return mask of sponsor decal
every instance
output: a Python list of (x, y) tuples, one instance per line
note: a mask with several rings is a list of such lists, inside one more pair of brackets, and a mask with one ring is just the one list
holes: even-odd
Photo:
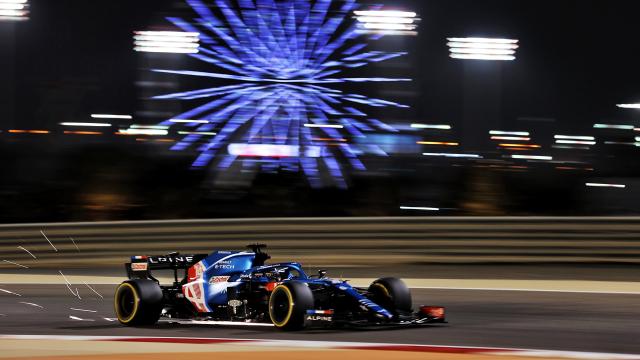
[(215, 277), (211, 277), (211, 278), (209, 281), (210, 284), (227, 282), (228, 281), (230, 277), (228, 276), (213, 276)]
[(149, 257), (148, 259), (149, 263), (154, 264), (165, 264), (165, 263), (169, 264), (174, 263), (178, 264), (185, 263), (189, 263), (193, 262), (193, 256), (178, 256), (174, 257)]
[(333, 320), (331, 316), (313, 315), (307, 315), (306, 320), (309, 321), (319, 321), (330, 322)]
[(232, 270), (236, 267), (235, 266), (230, 260), (219, 260), (214, 266), (215, 269)]
[(148, 269), (148, 264), (146, 263), (131, 263), (131, 267), (132, 271), (147, 271)]

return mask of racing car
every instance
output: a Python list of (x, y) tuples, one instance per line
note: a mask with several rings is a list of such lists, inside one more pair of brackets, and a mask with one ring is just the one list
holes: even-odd
[[(188, 255), (173, 253), (162, 256), (133, 256), (125, 266), (129, 280), (122, 282), (116, 289), (114, 302), (117, 319), (122, 324), (128, 326), (146, 326), (155, 324), (160, 320), (171, 322), (188, 321), (200, 321), (216, 323), (271, 324), (280, 330), (300, 330), (308, 327), (381, 326), (417, 326), (446, 322), (444, 308), (439, 306), (420, 306), (417, 311), (413, 311), (411, 294), (404, 282), (396, 278), (380, 278), (366, 288), (353, 287), (347, 281), (328, 278), (326, 270), (321, 270), (315, 275), (307, 275), (300, 263), (292, 262), (272, 264), (265, 264), (271, 257), (264, 251), (266, 245), (257, 244), (248, 246), (246, 251), (215, 251), (210, 254)], [(173, 285), (162, 285), (153, 275), (153, 270), (173, 270)]]

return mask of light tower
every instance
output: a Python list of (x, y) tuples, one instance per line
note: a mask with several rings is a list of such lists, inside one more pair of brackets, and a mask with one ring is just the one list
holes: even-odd
[(15, 72), (15, 48), (16, 44), (15, 33), (15, 29), (16, 22), (26, 21), (29, 17), (29, 5), (28, 0), (0, 0), (0, 80), (0, 96), (3, 100), (0, 109), (0, 128), (5, 128), (10, 127), (15, 124)]
[(501, 128), (502, 116), (502, 63), (516, 60), (516, 51), (519, 47), (519, 40), (515, 39), (476, 37), (452, 37), (447, 39), (451, 58), (464, 62), (464, 87), (462, 144), (466, 149), (475, 151), (489, 150), (491, 143), (486, 135), (490, 129)]

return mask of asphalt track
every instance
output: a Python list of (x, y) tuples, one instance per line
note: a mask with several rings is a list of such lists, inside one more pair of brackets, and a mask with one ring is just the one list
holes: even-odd
[(0, 288), (23, 296), (0, 291), (0, 334), (59, 335), (80, 335), (185, 337), (236, 338), (367, 342), (520, 348), (640, 354), (640, 295), (628, 295), (511, 291), (413, 289), (415, 304), (447, 305), (449, 324), (423, 328), (392, 330), (316, 330), (297, 333), (284, 333), (268, 327), (233, 327), (165, 324), (142, 328), (126, 328), (113, 321), (112, 298), (114, 285), (96, 285), (92, 286), (103, 298), (87, 288), (79, 289), (82, 299), (75, 298), (65, 285), (31, 285), (9, 284)]

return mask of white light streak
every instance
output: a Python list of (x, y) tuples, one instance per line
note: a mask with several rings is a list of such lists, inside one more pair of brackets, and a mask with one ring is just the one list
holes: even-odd
[(148, 129), (142, 128), (131, 128), (124, 130), (120, 130), (119, 133), (125, 135), (138, 135), (159, 136), (164, 136), (168, 135), (168, 130), (158, 129), (146, 128)]
[(511, 61), (515, 60), (515, 56), (503, 55), (493, 55), (471, 54), (451, 54), (450, 57), (454, 59), (471, 60), (475, 60), (498, 61)]
[(588, 141), (570, 140), (556, 140), (556, 144), (566, 144), (585, 145), (596, 145), (596, 142), (594, 141)]
[(317, 124), (304, 124), (304, 127), (311, 128), (325, 128), (342, 129), (345, 127), (341, 125)]
[(578, 136), (560, 135), (555, 135), (554, 137), (555, 139), (566, 140), (575, 140), (594, 141), (595, 139), (595, 137), (589, 136)]
[(412, 25), (392, 23), (364, 23), (363, 26), (365, 29), (372, 30), (384, 30), (405, 31), (409, 31), (414, 30), (418, 27), (416, 25)]
[(493, 136), (492, 135), (491, 140), (511, 141), (530, 141), (531, 139), (530, 137), (526, 137), (508, 136)]
[(214, 132), (209, 132), (191, 131), (179, 131), (178, 134), (181, 135), (191, 135), (210, 136), (214, 136), (218, 134)]
[(465, 48), (450, 48), (451, 53), (458, 54), (469, 54), (492, 55), (514, 55), (516, 50), (500, 49), (487, 49)]
[(200, 34), (196, 32), (153, 31), (139, 31), (134, 34), (135, 51), (142, 52), (169, 53), (199, 53), (199, 38)]
[(99, 123), (79, 122), (64, 122), (59, 124), (62, 126), (75, 127), (110, 127), (113, 125), (109, 123)]
[(417, 13), (413, 12), (405, 11), (381, 10), (370, 10), (368, 11), (356, 11), (353, 13), (357, 16), (372, 17), (385, 17), (406, 18), (413, 18), (417, 16)]
[(608, 129), (627, 130), (634, 130), (635, 128), (634, 126), (630, 125), (624, 125), (606, 124), (594, 124), (594, 128), (601, 129)]
[(474, 154), (465, 154), (445, 153), (424, 153), (421, 155), (426, 156), (437, 157), (458, 158), (473, 158), (477, 159), (482, 158), (480, 155)]
[(515, 56), (516, 51), (519, 47), (518, 40), (512, 39), (490, 38), (448, 38), (447, 46), (450, 48), (450, 57), (455, 59), (472, 60), (503, 61), (512, 61), (516, 59)]
[(516, 44), (520, 41), (515, 39), (493, 38), (470, 37), (466, 37), (464, 38), (448, 38), (449, 41), (454, 42), (478, 43), (497, 44)]
[(415, 207), (405, 206), (401, 206), (400, 209), (403, 210), (425, 211), (438, 211), (442, 210), (440, 208), (428, 207)]
[(611, 188), (619, 188), (623, 189), (626, 188), (626, 185), (621, 184), (617, 184), (597, 183), (586, 183), (585, 185), (588, 187), (592, 187)]
[(170, 122), (175, 123), (194, 123), (203, 124), (207, 124), (210, 122), (206, 120), (202, 120), (184, 119), (171, 119)]
[(371, 16), (363, 16), (361, 17), (357, 17), (357, 20), (362, 23), (392, 23), (409, 24), (413, 24), (416, 19), (407, 17), (393, 17)]
[(423, 124), (419, 124), (415, 123), (417, 124), (411, 124), (411, 128), (420, 129), (427, 129), (446, 130), (450, 130), (452, 129), (451, 125), (437, 125)]
[(132, 115), (127, 115), (109, 114), (91, 114), (91, 117), (95, 119), (119, 119), (130, 120), (134, 119)]
[(488, 133), (490, 133), (490, 135), (497, 135), (516, 136), (522, 136), (526, 137), (530, 136), (530, 133), (528, 132), (520, 132), (506, 131), (492, 130)]
[(615, 105), (619, 108), (630, 109), (640, 109), (640, 103), (634, 103), (632, 104), (621, 104)]
[(512, 155), (511, 157), (514, 159), (532, 160), (551, 161), (553, 160), (553, 157), (549, 156), (544, 156), (524, 155)]

